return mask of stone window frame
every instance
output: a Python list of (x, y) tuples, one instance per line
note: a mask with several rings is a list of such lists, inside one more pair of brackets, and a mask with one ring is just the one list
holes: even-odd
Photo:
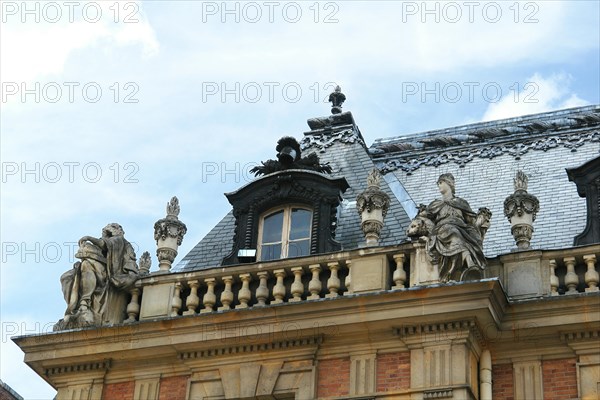
[(322, 254), (341, 250), (341, 244), (335, 240), (335, 229), (337, 225), (337, 210), (342, 200), (342, 195), (350, 187), (344, 177), (333, 177), (313, 171), (291, 169), (277, 172), (261, 177), (233, 192), (225, 194), (232, 206), (235, 219), (235, 227), (231, 252), (223, 258), (221, 265), (225, 266), (251, 262), (257, 262), (256, 254), (252, 257), (238, 256), (239, 250), (257, 250), (258, 236), (258, 226), (262, 215), (270, 209), (296, 204), (304, 208), (312, 210), (311, 231), (309, 255)]
[[(284, 211), (281, 242), (281, 255), (278, 259), (287, 259), (289, 250), (289, 236), (291, 228), (291, 214), (293, 209), (301, 209), (310, 212), (309, 235), (307, 238), (309, 241), (309, 255), (312, 242), (312, 224), (314, 217), (314, 208), (302, 203), (294, 203), (292, 202), (273, 207), (261, 213), (259, 217), (257, 240), (257, 261), (262, 261), (262, 239), (264, 220), (268, 217), (280, 211)], [(265, 260), (269, 262), (273, 260)]]

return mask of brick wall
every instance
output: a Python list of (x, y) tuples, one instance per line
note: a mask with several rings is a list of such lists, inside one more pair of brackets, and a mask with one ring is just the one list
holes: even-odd
[(177, 377), (162, 378), (160, 382), (159, 395), (159, 400), (185, 400), (187, 392), (187, 385), (189, 376), (175, 376)]
[(116, 383), (110, 384), (106, 384), (103, 389), (103, 400), (133, 400), (134, 394), (135, 385), (134, 381), (130, 381), (126, 382)]
[(574, 152), (567, 148), (559, 147), (545, 151), (530, 150), (518, 160), (507, 154), (491, 159), (475, 158), (461, 169), (455, 162), (443, 164), (438, 167), (424, 166), (416, 170), (410, 175), (398, 169), (394, 173), (416, 204), (428, 204), (433, 200), (440, 197), (436, 183), (438, 176), (443, 173), (452, 173), (456, 180), (456, 195), (468, 201), (474, 211), (481, 207), (488, 207), (493, 213), (491, 224), (485, 238), (484, 249), (486, 256), (490, 257), (510, 251), (515, 245), (508, 220), (504, 217), (503, 210), (504, 199), (514, 191), (513, 179), (517, 170), (522, 169), (529, 177), (529, 193), (536, 195), (540, 202), (540, 211), (534, 224), (535, 231), (530, 246), (540, 249), (548, 249), (572, 246), (574, 237), (583, 231), (586, 225), (586, 200), (578, 196), (575, 184), (569, 181), (565, 169), (578, 166), (600, 155), (600, 143), (586, 143)]
[(578, 395), (577, 385), (576, 358), (568, 358), (570, 359), (548, 360), (542, 362), (543, 386), (544, 400), (563, 400), (576, 399)]
[(337, 397), (343, 396), (349, 394), (350, 378), (350, 358), (342, 358), (340, 359), (323, 360), (318, 363), (317, 386), (318, 398)]
[(404, 389), (408, 389), (410, 386), (410, 352), (397, 352), (393, 353), (381, 354), (377, 356), (377, 375), (376, 388), (377, 392), (381, 392), (394, 391)]
[(512, 364), (492, 365), (492, 385), (493, 399), (498, 400), (514, 400), (514, 381)]

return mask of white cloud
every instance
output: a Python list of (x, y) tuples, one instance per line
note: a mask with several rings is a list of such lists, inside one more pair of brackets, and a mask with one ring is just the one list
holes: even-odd
[(518, 92), (512, 91), (504, 96), (496, 103), (491, 103), (486, 110), (482, 120), (487, 121), (543, 112), (559, 109), (583, 106), (590, 103), (578, 97), (577, 94), (570, 92), (570, 84), (573, 78), (569, 75), (564, 73), (554, 74), (546, 78), (537, 72), (534, 75), (527, 79), (527, 83), (522, 86)]
[[(45, 18), (39, 2), (32, 3), (39, 8), (39, 22), (35, 22), (36, 15), (22, 15), (26, 3), (16, 4), (17, 14), (3, 15), (2, 32), (0, 43), (2, 54), (0, 64), (3, 82), (30, 82), (45, 76), (62, 73), (70, 57), (74, 51), (101, 43), (107, 47), (115, 46), (140, 45), (144, 56), (158, 53), (159, 45), (152, 28), (141, 12), (141, 1), (126, 3), (137, 5), (137, 23), (114, 22), (114, 12), (108, 8), (115, 3), (105, 2), (92, 2), (101, 5), (101, 16), (97, 22), (91, 22), (83, 18), (80, 9), (73, 11), (73, 22), (70, 22), (69, 9), (56, 2), (62, 16), (56, 23), (51, 23)], [(25, 17), (25, 24), (21, 21)], [(53, 19), (54, 14), (50, 14)]]

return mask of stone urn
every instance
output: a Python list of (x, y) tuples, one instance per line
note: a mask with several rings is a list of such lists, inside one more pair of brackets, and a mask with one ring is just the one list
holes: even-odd
[(381, 175), (378, 170), (374, 168), (369, 174), (367, 178), (367, 189), (357, 196), (356, 203), (358, 212), (361, 217), (361, 228), (365, 237), (367, 246), (377, 246), (379, 243), (380, 234), (383, 227), (383, 222), (389, 208), (390, 202), (389, 196), (381, 190), (380, 185)]
[(515, 239), (518, 250), (525, 250), (530, 248), (530, 241), (534, 230), (533, 223), (539, 210), (539, 201), (537, 197), (527, 192), (528, 178), (526, 174), (522, 171), (517, 171), (514, 181), (515, 192), (506, 198), (504, 204), (504, 213), (511, 225), (511, 233)]
[(178, 247), (182, 244), (183, 237), (187, 231), (186, 225), (178, 219), (180, 209), (177, 197), (173, 197), (166, 207), (167, 213), (166, 217), (157, 221), (154, 226), (154, 237), (157, 243), (157, 255), (159, 262), (159, 273), (166, 273), (170, 271), (173, 262), (177, 254)]

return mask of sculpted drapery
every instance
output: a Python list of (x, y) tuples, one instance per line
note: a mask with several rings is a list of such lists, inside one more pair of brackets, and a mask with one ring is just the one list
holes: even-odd
[(118, 224), (113, 223), (106, 226), (102, 231), (102, 238), (97, 238), (86, 236), (82, 237), (79, 242), (79, 249), (74, 256), (82, 260), (75, 263), (72, 269), (64, 273), (60, 278), (63, 294), (68, 306), (64, 317), (54, 326), (56, 330), (123, 322), (127, 298), (127, 290), (134, 284), (138, 277), (138, 268), (133, 247), (124, 237), (123, 228)]
[[(437, 182), (442, 197), (433, 201), (427, 206), (421, 205), (417, 216), (412, 222), (407, 232), (410, 237), (417, 238), (426, 242), (427, 253), (433, 265), (437, 265), (439, 272), (439, 279), (443, 282), (462, 279), (464, 271), (470, 270), (481, 271), (486, 266), (486, 261), (483, 251), (483, 238), (489, 226), (491, 212), (486, 208), (480, 208), (478, 213), (473, 212), (467, 201), (455, 196), (455, 182), (452, 174), (441, 174)], [(480, 272), (476, 274), (481, 276)]]

